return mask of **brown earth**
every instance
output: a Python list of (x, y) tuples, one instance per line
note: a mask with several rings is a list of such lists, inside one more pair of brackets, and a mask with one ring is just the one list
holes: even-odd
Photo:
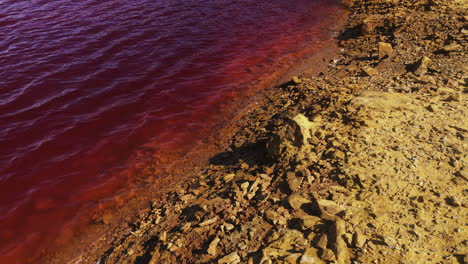
[[(355, 0), (349, 2), (350, 15), (346, 29), (339, 37), (340, 53), (330, 63), (327, 69), (317, 75), (304, 74), (271, 91), (247, 117), (248, 122), (229, 139), (230, 147), (210, 159), (211, 165), (201, 170), (197, 176), (140, 211), (137, 220), (122, 226), (89, 247), (87, 252), (71, 263), (392, 263), (468, 263), (467, 143), (468, 121), (467, 115), (468, 67), (467, 45), (468, 29), (467, 2), (458, 0), (437, 1)], [(111, 222), (112, 214), (103, 218), (104, 223)]]

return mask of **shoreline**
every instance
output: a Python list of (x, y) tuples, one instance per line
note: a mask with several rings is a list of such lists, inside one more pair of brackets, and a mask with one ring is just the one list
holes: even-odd
[[(441, 259), (457, 261), (466, 257), (466, 246), (460, 238), (466, 237), (466, 202), (463, 198), (463, 189), (455, 186), (466, 184), (466, 142), (466, 125), (461, 117), (466, 113), (467, 68), (463, 64), (467, 56), (466, 31), (467, 18), (462, 15), (466, 7), (454, 0), (446, 3), (401, 1), (348, 1), (351, 13), (344, 31), (339, 37), (342, 50), (318, 76), (306, 73), (261, 95), (262, 99), (243, 110), (212, 142), (219, 142), (203, 155), (195, 154), (205, 160), (176, 168), (180, 174), (195, 174), (163, 196), (155, 198), (149, 207), (141, 209), (135, 220), (125, 219), (127, 224), (114, 227), (94, 245), (86, 246), (88, 252), (69, 263), (322, 263), (401, 263), (417, 263), (424, 257)], [(446, 140), (457, 146), (454, 151), (441, 151), (437, 142), (426, 143), (412, 140), (416, 133), (423, 136), (424, 129), (413, 131), (411, 127), (425, 127), (428, 119), (438, 124), (445, 114), (451, 114), (446, 120), (455, 132)], [(440, 156), (438, 172), (442, 174), (462, 175), (440, 180), (410, 164), (394, 162), (405, 150), (425, 164), (433, 164), (425, 158), (435, 152)], [(436, 216), (436, 210), (451, 215), (445, 221), (444, 226), (458, 225), (460, 230), (451, 232), (439, 239), (426, 240), (433, 248), (422, 248), (426, 233), (437, 232), (441, 224), (424, 221), (427, 215)], [(406, 184), (410, 186), (430, 183), (431, 188), (415, 189), (410, 193), (403, 193), (408, 187), (397, 180), (399, 175), (423, 174)], [(390, 217), (396, 209), (407, 212), (402, 223)], [(430, 34), (424, 32), (427, 25), (441, 30)], [(386, 142), (385, 133), (402, 142)], [(390, 194), (399, 204), (383, 199)], [(440, 244), (450, 244), (452, 254)], [(397, 171), (387, 175), (385, 168)], [(410, 235), (397, 235), (402, 229)], [(413, 154), (416, 148), (424, 155)], [(111, 218), (108, 223), (120, 222)]]
[[(140, 212), (145, 210), (149, 202), (154, 201), (161, 203), (166, 199), (166, 195), (172, 191), (176, 190), (181, 183), (185, 183), (194, 178), (205, 168), (209, 166), (211, 158), (229, 148), (230, 142), (235, 132), (250, 121), (248, 115), (258, 107), (258, 103), (275, 87), (290, 79), (294, 75), (303, 72), (303, 68), (314, 68), (313, 72), (318, 72), (326, 68), (327, 62), (323, 61), (325, 57), (330, 58), (337, 52), (336, 42), (333, 38), (326, 43), (325, 48), (320, 48), (320, 52), (315, 52), (304, 58), (299, 58), (293, 66), (281, 74), (279, 78), (270, 81), (260, 86), (265, 88), (248, 91), (249, 96), (239, 101), (241, 108), (230, 112), (230, 116), (217, 125), (215, 130), (220, 129), (219, 133), (214, 132), (203, 139), (187, 153), (182, 156), (178, 153), (170, 155), (178, 158), (173, 162), (162, 161), (164, 169), (158, 169), (158, 164), (154, 163), (154, 160), (138, 162), (128, 168), (131, 174), (144, 178), (148, 173), (152, 175), (146, 182), (145, 186), (127, 191), (120, 192), (116, 197), (116, 201), (112, 201), (108, 204), (99, 204), (100, 211), (92, 210), (81, 215), (76, 225), (81, 227), (67, 230), (59, 237), (50, 250), (46, 249), (38, 252), (39, 256), (32, 256), (30, 260), (48, 263), (74, 263), (83, 255), (79, 252), (87, 252), (91, 249), (96, 252), (104, 252), (103, 248), (108, 246), (110, 237), (114, 237), (116, 232), (122, 235), (126, 233), (127, 225), (138, 221)], [(343, 18), (347, 12), (344, 8), (339, 14), (340, 22), (329, 28), (328, 32), (340, 32), (344, 22)], [(83, 227), (79, 223), (91, 218), (91, 223)], [(156, 181), (154, 178), (155, 172), (149, 172), (156, 168), (158, 174)], [(145, 146), (140, 147), (144, 153)]]

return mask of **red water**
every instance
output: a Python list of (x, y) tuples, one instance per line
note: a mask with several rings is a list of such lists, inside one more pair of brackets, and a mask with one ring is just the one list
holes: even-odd
[(35, 251), (45, 248), (57, 238), (64, 226), (71, 222), (92, 205), (111, 197), (128, 182), (128, 176), (117, 173), (134, 154), (137, 147), (150, 142), (155, 149), (174, 148), (186, 151), (222, 119), (224, 105), (240, 100), (247, 90), (260, 89), (263, 84), (271, 82), (303, 56), (313, 51), (333, 34), (329, 29), (335, 17), (342, 9), (336, 0), (57, 0), (2, 0), (0, 4), (0, 263), (22, 263)]

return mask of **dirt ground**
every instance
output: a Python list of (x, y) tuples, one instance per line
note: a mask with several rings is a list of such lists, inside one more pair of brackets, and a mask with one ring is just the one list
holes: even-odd
[(303, 74), (272, 90), (246, 118), (249, 122), (230, 139), (230, 147), (209, 160), (211, 165), (201, 170), (199, 175), (142, 210), (137, 221), (123, 225), (97, 242), (102, 246), (90, 245), (89, 251), (70, 263), (262, 263), (468, 263), (468, 199), (467, 135), (468, 129), (468, 56), (467, 49), (468, 27), (468, 1), (458, 0), (356, 0), (348, 2), (350, 13), (345, 31), (338, 37), (341, 52), (328, 61), (329, 67), (318, 75)]

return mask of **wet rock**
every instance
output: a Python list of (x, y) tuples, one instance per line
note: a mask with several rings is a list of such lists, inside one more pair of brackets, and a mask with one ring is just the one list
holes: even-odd
[(389, 43), (383, 42), (379, 42), (378, 45), (378, 50), (379, 54), (378, 55), (378, 59), (381, 60), (386, 57), (392, 57), (394, 52), (391, 44)]
[(423, 75), (427, 73), (427, 70), (428, 66), (432, 61), (431, 59), (426, 56), (425, 56), (419, 60), (415, 65), (414, 70), (413, 69), (414, 74), (419, 75)]
[(208, 250), (207, 248), (207, 253), (210, 255), (215, 256), (217, 253), (217, 246), (220, 241), (221, 240), (217, 237), (213, 239), (209, 245)]
[(302, 264), (325, 264), (325, 262), (320, 259), (317, 254), (317, 249), (310, 247), (308, 248), (307, 248), (301, 257), (299, 263)]
[(302, 205), (306, 203), (310, 203), (310, 200), (307, 199), (296, 193), (294, 193), (288, 197), (288, 202), (291, 207), (295, 210), (296, 210), (300, 209)]
[(235, 264), (240, 263), (240, 257), (237, 252), (234, 252), (230, 254), (225, 256), (218, 260), (218, 264)]

